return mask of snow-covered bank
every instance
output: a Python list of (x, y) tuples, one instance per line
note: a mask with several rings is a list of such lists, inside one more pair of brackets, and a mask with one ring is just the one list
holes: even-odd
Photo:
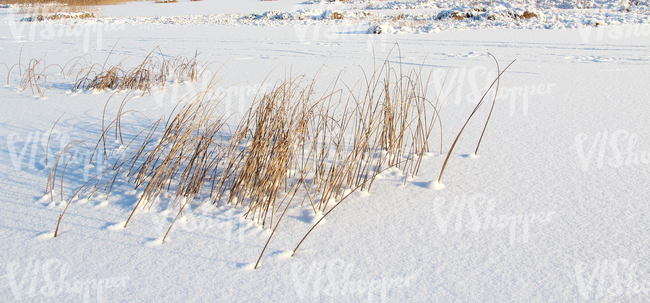
[[(265, 26), (318, 26), (348, 29), (366, 28), (366, 32), (376, 26), (381, 27), (382, 31), (373, 31), (386, 34), (405, 33), (424, 33), (473, 28), (559, 29), (614, 25), (635, 24), (650, 24), (650, 10), (646, 4), (632, 5), (604, 3), (595, 3), (587, 9), (580, 5), (546, 4), (502, 1), (479, 3), (452, 2), (425, 2), (406, 7), (390, 2), (369, 3), (362, 7), (353, 3), (324, 3), (308, 5), (304, 4), (296, 5), (287, 10), (287, 2), (277, 4), (276, 7), (285, 9), (242, 14), (238, 13), (187, 14), (179, 15), (156, 14), (139, 16), (137, 14), (122, 16), (113, 12), (117, 10), (109, 6), (105, 15), (100, 12), (79, 17), (79, 13), (73, 14), (17, 15), (12, 8), (5, 9), (3, 21), (8, 25), (17, 22), (26, 22), (35, 21), (61, 25), (108, 24), (185, 25)], [(167, 12), (174, 12), (177, 6), (181, 11), (193, 6), (203, 7), (208, 4), (186, 2), (165, 4)], [(145, 6), (150, 5), (155, 11), (162, 5), (147, 2), (130, 4), (136, 9), (146, 10)], [(650, 32), (650, 27), (643, 25), (642, 32)], [(197, 8), (190, 11), (202, 11)]]

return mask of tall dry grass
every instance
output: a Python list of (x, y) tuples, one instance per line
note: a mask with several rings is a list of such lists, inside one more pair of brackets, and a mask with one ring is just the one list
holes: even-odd
[[(353, 192), (360, 190), (370, 191), (377, 176), (387, 168), (397, 168), (410, 177), (417, 175), (424, 155), (429, 151), (430, 139), (438, 127), (442, 135), (440, 113), (442, 102), (439, 96), (430, 97), (427, 89), (432, 71), (426, 73), (422, 67), (404, 72), (401, 63), (394, 67), (387, 59), (369, 74), (350, 86), (340, 82), (338, 76), (323, 92), (316, 89), (322, 68), (311, 81), (304, 76), (292, 76), (276, 82), (270, 92), (260, 92), (255, 98), (252, 106), (238, 123), (233, 124), (224, 103), (225, 93), (216, 93), (214, 80), (200, 93), (186, 97), (181, 108), (173, 112), (169, 119), (160, 119), (124, 141), (122, 133), (122, 120), (127, 112), (125, 108), (130, 99), (125, 97), (115, 118), (102, 125), (103, 131), (94, 145), (93, 155), (107, 161), (110, 142), (107, 137), (111, 134), (121, 147), (117, 159), (105, 170), (87, 182), (72, 194), (57, 223), (56, 237), (63, 217), (74, 199), (92, 196), (101, 191), (108, 198), (118, 175), (123, 176), (135, 187), (143, 191), (124, 226), (128, 225), (137, 209), (150, 209), (165, 191), (175, 194), (170, 208), (178, 212), (162, 240), (166, 239), (177, 218), (193, 213), (193, 200), (218, 205), (222, 203), (245, 208), (244, 217), (273, 230), (260, 256), (260, 260), (290, 205), (307, 203), (315, 213), (324, 213), (323, 219)], [(48, 192), (54, 192), (58, 175), (62, 194), (67, 164), (57, 159), (48, 181)], [(106, 79), (111, 73), (120, 74), (121, 69), (114, 66), (97, 75), (92, 79)], [(450, 150), (450, 154), (468, 122), (484, 101), (487, 91), (459, 133)], [(107, 81), (84, 81), (90, 88), (99, 82), (103, 88)], [(125, 86), (130, 89), (143, 89), (138, 86)], [(499, 71), (495, 86), (503, 72)]]
[[(179, 56), (172, 58), (165, 57), (160, 49), (156, 48), (150, 52), (138, 66), (128, 69), (124, 68), (121, 62), (107, 68), (104, 63), (100, 68), (98, 64), (88, 66), (75, 64), (70, 68), (80, 67), (73, 87), (73, 91), (84, 90), (96, 90), (100, 91), (109, 90), (139, 90), (144, 93), (149, 92), (152, 87), (164, 87), (168, 80), (181, 81), (196, 81), (208, 67), (197, 60), (199, 54), (197, 53), (192, 57)], [(158, 55), (154, 52), (158, 50)]]

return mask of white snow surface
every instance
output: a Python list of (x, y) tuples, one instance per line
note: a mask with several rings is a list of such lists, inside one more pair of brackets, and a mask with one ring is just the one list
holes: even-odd
[[(168, 3), (137, 2), (103, 8), (101, 18), (22, 22), (10, 7), (1, 8), (0, 33), (0, 173), (0, 302), (208, 302), (570, 302), (594, 301), (650, 302), (650, 200), (650, 24), (647, 4), (631, 5), (634, 1), (579, 1), (591, 6), (538, 5), (536, 1), (495, 1), (489, 11), (531, 10), (541, 15), (533, 20), (509, 19), (434, 20), (444, 10), (458, 11), (473, 7), (466, 2), (401, 1), (329, 3), (292, 1), (207, 1)], [(351, 85), (386, 59), (405, 68), (433, 69), (429, 89), (449, 96), (443, 111), (443, 155), (435, 135), (417, 176), (408, 178), (395, 168), (384, 171), (369, 192), (354, 192), (319, 224), (292, 257), (292, 250), (322, 214), (315, 214), (309, 205), (291, 207), (269, 245), (258, 269), (252, 269), (270, 234), (270, 230), (242, 217), (242, 207), (204, 204), (190, 216), (180, 216), (165, 243), (161, 241), (176, 212), (166, 210), (173, 197), (165, 192), (151, 210), (137, 210), (127, 228), (122, 228), (143, 190), (119, 179), (110, 195), (72, 201), (56, 238), (52, 235), (68, 197), (102, 166), (72, 165), (63, 187), (45, 193), (52, 163), (68, 143), (101, 134), (102, 120), (114, 116), (127, 92), (71, 92), (75, 77), (60, 75), (59, 69), (79, 55), (88, 64), (118, 64), (132, 68), (156, 48), (167, 56), (194, 56), (218, 69), (219, 88), (232, 88), (232, 109), (242, 114), (251, 104), (256, 91), (291, 75), (313, 77), (323, 65), (319, 90), (338, 77)], [(123, 127), (137, 133), (153, 119), (169, 115), (182, 96), (207, 85), (202, 81), (173, 83), (131, 100), (126, 107), (139, 113), (125, 116)], [(471, 122), (452, 153), (441, 184), (436, 182), (443, 162), (455, 136), (497, 70), (490, 52), (502, 67), (516, 60), (500, 80), (500, 94), (477, 156), (473, 151), (489, 108), (481, 107), (482, 118)], [(20, 90), (22, 69), (16, 63), (27, 66), (34, 57), (50, 65), (47, 79), (42, 79), (43, 97), (28, 87)], [(366, 33), (375, 24), (383, 29), (380, 35)], [(329, 18), (337, 10), (344, 15), (343, 21)], [(409, 17), (392, 21), (399, 12)]]

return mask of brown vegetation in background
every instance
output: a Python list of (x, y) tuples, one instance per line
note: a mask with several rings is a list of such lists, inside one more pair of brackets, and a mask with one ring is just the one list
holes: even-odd
[[(41, 15), (40, 20), (36, 17), (32, 20), (26, 20), (29, 21), (41, 21), (44, 19), (52, 19), (47, 16), (48, 14), (67, 13), (77, 13), (81, 12), (89, 14), (97, 10), (94, 6), (105, 5), (112, 5), (123, 4), (132, 1), (130, 0), (55, 0), (0, 0), (0, 4), (5, 5), (14, 5), (14, 12), (20, 14)], [(79, 16), (67, 16), (73, 18)], [(86, 19), (91, 16), (85, 16)]]
[(174, 57), (165, 57), (158, 47), (150, 52), (140, 64), (132, 68), (125, 68), (122, 62), (109, 67), (99, 64), (88, 64), (88, 55), (79, 56), (72, 59), (62, 66), (58, 64), (47, 64), (44, 57), (31, 59), (26, 65), (22, 63), (22, 47), (19, 56), (19, 62), (11, 66), (3, 62), (0, 63), (7, 70), (6, 79), (7, 86), (12, 75), (18, 73), (20, 80), (19, 88), (21, 92), (29, 87), (33, 95), (37, 95), (43, 98), (47, 89), (47, 80), (59, 77), (63, 79), (74, 78), (74, 83), (71, 91), (94, 90), (98, 91), (113, 90), (139, 90), (144, 94), (148, 92), (154, 87), (160, 87), (164, 88), (168, 81), (180, 82), (185, 81), (197, 81), (205, 71), (209, 71), (209, 64), (204, 64), (197, 60), (199, 54), (195, 53), (193, 57), (178, 56)]
[(109, 5), (122, 4), (127, 2), (131, 2), (133, 0), (55, 0), (57, 1), (51, 0), (0, 0), (0, 4), (51, 4), (55, 3), (64, 4), (70, 6), (86, 6), (105, 5)]

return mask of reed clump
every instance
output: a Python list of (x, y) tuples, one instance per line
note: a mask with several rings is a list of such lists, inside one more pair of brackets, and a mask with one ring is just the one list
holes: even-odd
[[(22, 91), (29, 87), (33, 95), (37, 95), (44, 99), (45, 95), (45, 91), (49, 88), (43, 86), (47, 83), (47, 78), (55, 78), (56, 74), (60, 74), (63, 69), (59, 64), (52, 64), (48, 65), (44, 60), (44, 58), (36, 59), (35, 58), (30, 60), (26, 66), (19, 63), (17, 65), (20, 73), (21, 81), (18, 88)], [(51, 70), (57, 68), (60, 70), (56, 73), (50, 72)], [(11, 74), (11, 69), (9, 69), (7, 74)], [(8, 75), (7, 82), (8, 83), (9, 76)], [(23, 74), (23, 68), (25, 69)]]
[[(55, 78), (57, 74), (61, 74), (63, 69), (60, 65), (56, 64), (47, 65), (43, 57), (38, 59), (34, 58), (29, 61), (27, 65), (22, 64), (22, 46), (17, 63), (10, 66), (4, 62), (0, 62), (0, 65), (4, 66), (6, 70), (6, 85), (10, 86), (10, 79), (15, 69), (18, 72), (20, 81), (18, 86), (20, 91), (23, 91), (29, 87), (33, 95), (38, 95), (43, 99), (45, 91), (49, 88), (43, 86), (47, 83), (47, 78)], [(59, 68), (59, 73), (54, 73), (50, 71), (54, 68)]]
[(168, 80), (179, 81), (196, 81), (206, 69), (208, 67), (197, 60), (198, 52), (191, 59), (184, 56), (179, 56), (172, 58), (166, 58), (160, 51), (157, 56), (154, 48), (144, 59), (140, 64), (135, 67), (127, 69), (122, 66), (122, 62), (109, 67), (94, 65), (83, 68), (77, 73), (77, 77), (72, 91), (87, 90), (96, 90), (100, 91), (111, 90), (139, 90), (143, 92), (149, 92), (152, 87), (164, 87)]
[[(166, 120), (161, 118), (136, 134), (124, 139), (121, 126), (127, 97), (123, 100), (116, 118), (104, 125), (92, 154), (107, 161), (111, 142), (107, 137), (112, 132), (119, 147), (118, 159), (72, 194), (57, 224), (56, 237), (62, 218), (75, 198), (89, 198), (100, 191), (108, 198), (118, 174), (143, 191), (124, 226), (128, 225), (137, 209), (150, 209), (164, 192), (172, 192), (175, 200), (169, 208), (177, 210), (177, 217), (190, 214), (197, 209), (195, 201), (217, 205), (222, 203), (245, 208), (244, 217), (273, 230), (269, 242), (290, 205), (308, 203), (315, 213), (329, 213), (354, 191), (371, 189), (377, 176), (387, 168), (397, 168), (410, 177), (417, 175), (424, 155), (429, 151), (429, 141), (436, 129), (443, 130), (439, 112), (443, 102), (436, 96), (430, 98), (427, 89), (431, 73), (425, 73), (422, 67), (404, 73), (400, 63), (396, 68), (387, 60), (352, 86), (341, 84), (338, 77), (323, 92), (316, 89), (321, 69), (311, 81), (304, 76), (292, 76), (276, 82), (270, 92), (259, 92), (250, 108), (239, 122), (233, 124), (224, 103), (225, 94), (213, 91), (216, 82), (211, 81), (205, 90), (184, 100), (183, 106)], [(59, 174), (61, 189), (66, 166), (57, 159), (48, 181), (48, 191), (53, 192)], [(174, 223), (174, 219), (162, 241), (164, 242)], [(485, 95), (477, 107), (484, 102)]]
[(44, 97), (47, 90), (52, 87), (47, 85), (48, 79), (60, 77), (62, 79), (75, 78), (70, 91), (77, 92), (87, 90), (105, 91), (110, 90), (140, 90), (142, 94), (150, 93), (152, 89), (158, 87), (163, 88), (170, 83), (177, 83), (185, 81), (194, 82), (201, 78), (205, 72), (212, 72), (209, 68), (211, 63), (205, 64), (198, 60), (199, 52), (190, 57), (179, 55), (175, 57), (166, 57), (158, 47), (150, 52), (141, 63), (131, 68), (124, 68), (123, 63), (126, 59), (115, 65), (105, 66), (111, 55), (110, 53), (104, 64), (92, 64), (88, 55), (79, 56), (72, 59), (62, 66), (58, 64), (47, 64), (44, 57), (31, 59), (26, 65), (22, 63), (22, 47), (21, 49), (18, 62), (10, 67), (5, 62), (0, 62), (6, 69), (6, 85), (10, 85), (10, 78), (17, 73), (20, 79), (19, 88), (22, 92), (29, 87), (33, 95)]

